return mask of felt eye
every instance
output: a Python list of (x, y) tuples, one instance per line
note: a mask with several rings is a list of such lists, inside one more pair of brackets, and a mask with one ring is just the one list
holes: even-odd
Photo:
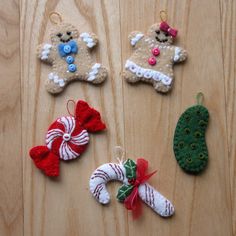
[(203, 160), (205, 157), (203, 153), (200, 153), (199, 155), (199, 159)]
[(197, 146), (195, 143), (192, 143), (190, 146), (192, 150), (195, 150)]
[(200, 115), (201, 114), (200, 110), (198, 110), (196, 111), (197, 115)]
[(190, 133), (190, 129), (189, 128), (185, 128), (184, 131), (187, 135), (188, 134)]
[(71, 35), (71, 32), (69, 31), (67, 31), (67, 35)]
[(199, 124), (201, 127), (205, 127), (207, 124), (208, 123), (203, 120), (201, 120), (200, 119)]
[(190, 120), (190, 116), (188, 115), (185, 116), (185, 121), (189, 122), (188, 121)]
[(193, 158), (189, 157), (187, 158), (186, 159), (187, 164), (188, 163), (192, 163), (192, 159)]
[(196, 138), (197, 138), (201, 137), (201, 133), (202, 132), (196, 131), (194, 134)]
[(63, 36), (61, 35), (63, 34), (59, 33), (57, 35), (59, 38)]
[(166, 31), (165, 35), (167, 38), (169, 36), (167, 32)]
[(159, 36), (160, 32), (159, 30), (155, 32), (157, 33), (155, 34), (158, 34)]
[(182, 141), (180, 141), (178, 145), (180, 147), (178, 148), (183, 148), (184, 146), (184, 142)]

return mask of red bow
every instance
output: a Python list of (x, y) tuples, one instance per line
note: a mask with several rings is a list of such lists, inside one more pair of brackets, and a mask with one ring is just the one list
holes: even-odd
[(175, 29), (170, 27), (167, 23), (163, 21), (163, 22), (160, 23), (160, 29), (165, 32), (166, 32), (173, 37), (176, 37), (177, 35), (178, 30)]
[(131, 184), (135, 186), (134, 187), (130, 195), (126, 198), (124, 202), (125, 206), (128, 210), (132, 210), (133, 216), (134, 219), (138, 218), (141, 214), (142, 213), (141, 202), (139, 197), (138, 190), (139, 185), (145, 183), (150, 177), (156, 173), (156, 171), (153, 172), (149, 174), (145, 175), (148, 168), (148, 161), (145, 160), (145, 159), (139, 158), (141, 159), (137, 159), (136, 172), (136, 178), (134, 183)]

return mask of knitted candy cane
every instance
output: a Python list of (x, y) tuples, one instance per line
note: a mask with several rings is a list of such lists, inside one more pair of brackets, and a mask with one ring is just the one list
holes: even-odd
[[(102, 165), (95, 170), (92, 174), (90, 178), (90, 190), (94, 197), (102, 204), (108, 204), (110, 201), (110, 196), (106, 188), (106, 183), (112, 180), (117, 180), (124, 183), (119, 190), (117, 197), (119, 201), (124, 201), (131, 193), (133, 188), (132, 183), (136, 177), (136, 163), (129, 159), (125, 163), (121, 164), (111, 163), (107, 163)], [(167, 199), (151, 186), (147, 183), (143, 183), (138, 186), (138, 194), (141, 199), (158, 214), (163, 217), (168, 217), (174, 214), (174, 207), (171, 202)]]

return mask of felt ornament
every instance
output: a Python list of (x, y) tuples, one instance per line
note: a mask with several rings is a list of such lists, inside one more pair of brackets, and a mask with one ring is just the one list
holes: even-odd
[(146, 35), (144, 33), (136, 31), (132, 32), (129, 36), (130, 43), (134, 50), (134, 52), (126, 62), (125, 65), (125, 69), (123, 73), (123, 77), (130, 83), (135, 83), (139, 81), (143, 81), (152, 84), (154, 88), (157, 92), (166, 93), (171, 89), (173, 82), (174, 77), (173, 70), (173, 64), (186, 60), (187, 56), (187, 52), (183, 49), (179, 47), (172, 45), (174, 39), (177, 35), (177, 30), (170, 27), (165, 18), (161, 15), (161, 23), (157, 23), (151, 26), (148, 31)]
[(41, 170), (48, 176), (59, 176), (59, 160), (69, 161), (78, 158), (85, 150), (89, 142), (89, 133), (97, 132), (105, 129), (106, 128), (105, 124), (101, 120), (99, 112), (92, 108), (84, 101), (80, 100), (76, 105), (75, 112), (74, 116), (64, 116), (59, 118), (51, 124), (47, 132), (45, 140), (46, 146), (37, 146), (32, 148), (29, 153), (35, 164), (37, 168)]
[(171, 202), (162, 195), (150, 185), (146, 181), (157, 171), (150, 173), (151, 174), (146, 173), (148, 168), (148, 162), (141, 158), (136, 161), (129, 159), (124, 162), (120, 161), (120, 164), (114, 163), (107, 163), (102, 165), (95, 170), (92, 174), (90, 178), (90, 190), (92, 194), (96, 199), (100, 203), (104, 205), (110, 203), (110, 196), (106, 188), (106, 183), (112, 180), (118, 180), (124, 184), (118, 189), (117, 197), (118, 201), (123, 202), (126, 208), (132, 211), (134, 219), (138, 218), (141, 213), (141, 200), (147, 204), (150, 207), (158, 214), (163, 217), (168, 217), (174, 214), (174, 207)]
[(209, 113), (206, 107), (202, 106), (203, 97), (203, 93), (197, 93), (197, 105), (192, 106), (185, 111), (180, 117), (176, 126), (173, 143), (174, 143), (173, 147), (176, 159), (181, 168), (185, 171), (192, 174), (197, 174), (203, 170), (207, 166), (208, 160), (208, 151), (205, 138), (205, 134), (208, 123), (209, 117)]
[(78, 30), (73, 25), (63, 22), (61, 16), (56, 12), (52, 12), (50, 15), (50, 20), (55, 26), (51, 33), (51, 43), (42, 44), (38, 46), (37, 53), (38, 58), (44, 62), (52, 65), (52, 71), (50, 72), (46, 81), (46, 87), (47, 91), (53, 94), (57, 94), (64, 90), (65, 86), (70, 82), (76, 80), (86, 81), (94, 84), (98, 84), (102, 82), (106, 79), (107, 75), (107, 69), (99, 63), (95, 62), (91, 55), (91, 49), (95, 47), (98, 43), (98, 39), (96, 35), (92, 33), (82, 32), (84, 33), (79, 34)]

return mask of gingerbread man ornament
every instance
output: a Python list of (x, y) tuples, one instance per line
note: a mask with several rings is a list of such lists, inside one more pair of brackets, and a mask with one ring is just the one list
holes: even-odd
[(174, 76), (173, 71), (173, 64), (186, 60), (187, 56), (187, 52), (183, 49), (179, 47), (172, 45), (174, 39), (177, 35), (177, 30), (172, 28), (168, 25), (166, 21), (162, 21), (161, 23), (152, 25), (145, 36), (143, 33), (137, 31), (133, 32), (129, 35), (129, 39), (131, 44), (134, 49), (134, 52), (131, 56), (126, 62), (125, 66), (125, 70), (123, 73), (123, 77), (129, 82), (134, 83), (140, 81), (144, 81), (152, 84), (156, 91), (164, 93), (168, 92), (171, 88), (173, 83)]
[[(37, 54), (38, 58), (47, 63), (52, 64), (52, 71), (50, 72), (46, 81), (46, 88), (49, 93), (56, 94), (62, 92), (68, 83), (72, 81), (79, 80), (90, 82), (94, 84), (98, 84), (102, 82), (106, 79), (107, 75), (107, 69), (99, 63), (95, 62), (90, 53), (90, 51), (93, 47), (97, 45), (98, 39), (95, 34), (86, 32), (79, 34), (78, 30), (72, 25), (62, 21), (61, 17), (58, 13), (54, 12), (50, 16), (51, 23), (55, 23), (55, 26), (51, 34), (51, 44), (42, 44), (38, 46)], [(57, 16), (57, 20), (55, 21), (55, 16)]]

